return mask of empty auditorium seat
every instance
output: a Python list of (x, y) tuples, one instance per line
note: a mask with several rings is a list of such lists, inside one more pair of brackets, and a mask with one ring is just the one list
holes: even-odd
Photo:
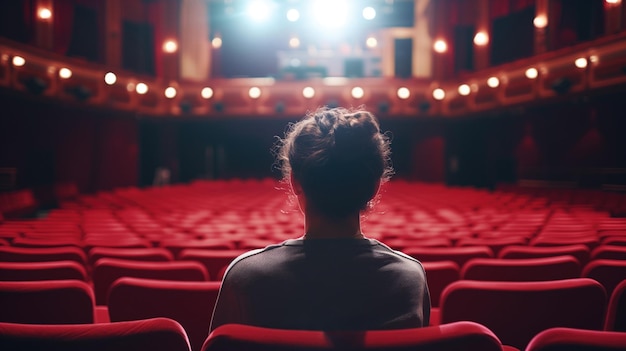
[(626, 350), (626, 333), (578, 329), (572, 328), (551, 328), (537, 334), (530, 342), (525, 351), (621, 351)]
[(84, 241), (84, 246), (85, 250), (89, 251), (93, 248), (98, 247), (123, 248), (148, 248), (152, 246), (151, 242), (149, 240), (141, 238), (130, 236), (127, 232), (123, 235), (119, 234), (113, 235), (109, 234), (103, 235), (99, 237), (91, 236), (87, 236)]
[(13, 239), (12, 246), (19, 247), (25, 247), (40, 248), (53, 247), (74, 246), (80, 248), (82, 244), (79, 239), (72, 237), (53, 237), (53, 235), (49, 238), (18, 237)]
[(46, 262), (0, 262), (0, 281), (12, 281), (47, 280), (62, 280), (73, 279), (87, 281), (87, 274), (84, 266), (74, 261), (48, 261)]
[(93, 266), (98, 259), (103, 258), (116, 258), (130, 260), (159, 262), (170, 261), (174, 258), (171, 252), (164, 248), (123, 248), (101, 247), (94, 247), (89, 251), (88, 256), (90, 265)]
[(456, 245), (460, 247), (473, 246), (486, 246), (492, 249), (495, 256), (504, 248), (508, 246), (515, 245), (526, 245), (527, 241), (525, 237), (517, 236), (508, 237), (504, 237), (490, 238), (475, 238), (471, 237), (459, 239)]
[(541, 236), (541, 235), (529, 241), (531, 246), (548, 247), (556, 246), (575, 245), (586, 245), (589, 249), (593, 249), (599, 244), (599, 240), (597, 236), (582, 236), (578, 237), (562, 236)]
[(70, 260), (75, 261), (83, 265), (85, 265), (87, 261), (84, 251), (77, 247), (72, 246), (68, 246), (48, 248), (32, 248), (8, 247), (0, 246), (0, 262), (38, 262), (47, 261)]
[(501, 252), (498, 254), (498, 258), (516, 259), (519, 258), (529, 258), (550, 257), (562, 255), (570, 255), (575, 257), (583, 266), (588, 262), (590, 255), (590, 249), (585, 245), (579, 244), (577, 245), (570, 245), (549, 247), (527, 246), (510, 246), (503, 248)]
[(0, 322), (39, 324), (78, 324), (94, 322), (94, 296), (91, 288), (86, 282), (75, 280), (48, 280), (46, 281), (38, 281), (0, 282)]
[(114, 282), (119, 278), (124, 277), (132, 277), (165, 280), (192, 281), (204, 281), (208, 280), (208, 275), (204, 266), (198, 262), (188, 261), (156, 262), (144, 262), (129, 260), (106, 258), (102, 258), (95, 263), (93, 270), (93, 281), (97, 305), (107, 305), (108, 290)]
[(511, 259), (481, 258), (473, 259), (467, 262), (461, 271), (461, 279), (491, 281), (540, 281), (579, 278), (581, 270), (580, 263), (572, 256), (567, 256), (559, 256), (538, 258), (522, 259)]
[(604, 329), (610, 331), (626, 332), (626, 278), (620, 283), (618, 284), (611, 294), (607, 310), (607, 316)]
[(384, 243), (393, 249), (402, 251), (410, 248), (417, 247), (415, 248), (424, 247), (438, 247), (443, 248), (452, 246), (452, 241), (448, 238), (443, 237), (425, 238), (419, 238), (407, 237), (405, 238), (400, 238), (388, 239), (384, 240)]
[(220, 239), (210, 239), (196, 240), (186, 239), (168, 240), (162, 241), (159, 245), (171, 251), (176, 257), (180, 255), (180, 252), (186, 249), (226, 250), (231, 250), (235, 249), (235, 244), (231, 240), (227, 239)]
[(607, 299), (604, 288), (597, 282), (591, 279), (578, 278), (574, 279), (535, 282), (496, 282), (461, 280), (453, 283), (444, 290), (441, 300), (441, 324), (467, 320), (483, 324), (494, 332), (504, 344), (523, 350), (535, 334), (556, 326), (599, 330), (603, 328)]
[(583, 269), (581, 276), (594, 279), (602, 284), (606, 290), (608, 296), (610, 296), (615, 288), (622, 280), (626, 279), (626, 260), (616, 260), (600, 259), (589, 262)]
[(461, 267), (469, 260), (473, 258), (490, 258), (494, 257), (493, 251), (488, 246), (468, 246), (470, 247), (428, 248), (420, 248), (414, 247), (406, 249), (404, 252), (409, 255), (423, 262), (434, 261), (444, 261), (448, 260), (456, 262)]
[(214, 250), (192, 249), (186, 249), (181, 251), (178, 257), (179, 260), (190, 260), (199, 262), (205, 266), (209, 274), (210, 280), (221, 280), (226, 267), (236, 258), (247, 251), (245, 250)]
[(476, 323), (468, 322), (457, 322), (444, 325), (412, 329), (373, 331), (334, 332), (291, 330), (272, 329), (243, 325), (232, 324), (219, 327), (210, 334), (202, 347), (202, 351), (228, 351), (245, 350), (250, 351), (325, 350), (373, 350), (406, 351), (414, 350), (427, 351), (443, 350), (452, 351), (458, 350), (469, 351), (502, 351), (502, 346), (497, 336), (487, 328)]
[(140, 350), (161, 351), (190, 351), (189, 343), (184, 330), (180, 324), (170, 319), (164, 318), (150, 319), (124, 322), (97, 324), (49, 325), (33, 325), (10, 323), (0, 323), (0, 349), (21, 351), (34, 350), (61, 351), (136, 351)]
[(590, 256), (590, 260), (603, 259), (626, 260), (626, 246), (606, 245), (603, 244), (597, 247), (592, 251)]
[(180, 323), (189, 335), (192, 350), (200, 350), (209, 330), (211, 318), (220, 288), (221, 282), (196, 282), (166, 281), (136, 278), (119, 278), (110, 288), (108, 300), (108, 309), (111, 322), (151, 318), (156, 317), (165, 317), (173, 319)]
[(601, 245), (624, 246), (626, 246), (626, 235), (621, 235), (623, 236), (610, 236), (602, 238), (601, 243)]

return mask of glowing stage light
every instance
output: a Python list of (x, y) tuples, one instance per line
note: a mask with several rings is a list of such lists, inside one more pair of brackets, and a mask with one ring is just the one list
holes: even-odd
[(20, 56), (14, 56), (12, 60), (12, 64), (17, 67), (19, 67), (24, 66), (26, 62), (24, 58)]
[(482, 46), (486, 45), (489, 41), (489, 39), (488, 34), (482, 31), (477, 33), (476, 34), (473, 41), (474, 41), (474, 44), (478, 46)]
[(147, 93), (148, 91), (148, 86), (144, 83), (138, 83), (135, 88), (135, 90), (138, 94), (142, 95)]
[(306, 87), (302, 90), (302, 94), (304, 98), (310, 99), (314, 97), (315, 95), (315, 89), (311, 87)]
[(300, 12), (296, 9), (289, 9), (286, 14), (288, 21), (293, 22), (295, 22), (299, 20), (300, 16)]
[(535, 27), (540, 29), (546, 27), (548, 23), (547, 16), (545, 15), (539, 15), (534, 18), (533, 23)]
[(178, 45), (176, 41), (172, 39), (169, 39), (164, 42), (162, 48), (164, 52), (169, 53), (173, 53), (177, 51), (178, 47)]
[(164, 95), (169, 99), (173, 99), (177, 94), (177, 90), (173, 87), (169, 86), (171, 87), (166, 88), (164, 92)]
[(270, 6), (267, 1), (259, 0), (255, 0), (250, 3), (247, 8), (247, 13), (249, 17), (255, 21), (259, 22), (264, 21), (268, 19), (270, 14)]
[(40, 19), (44, 20), (48, 20), (52, 17), (52, 13), (50, 9), (48, 8), (40, 8), (37, 14)]
[(620, 0), (605, 0), (606, 3), (609, 4), (613, 5), (618, 4), (622, 1)]
[(578, 68), (586, 68), (588, 64), (588, 63), (587, 59), (583, 57), (580, 57), (575, 60), (575, 66)]
[(487, 85), (492, 88), (496, 88), (499, 86), (500, 82), (500, 81), (497, 77), (493, 76), (487, 79)]
[(249, 90), (249, 97), (253, 99), (257, 99), (261, 96), (261, 92), (260, 88), (256, 87), (251, 87)]
[(442, 100), (444, 99), (446, 94), (444, 90), (440, 88), (436, 88), (438, 89), (433, 90), (433, 98), (436, 100)]
[(438, 53), (443, 53), (447, 51), (447, 45), (446, 41), (442, 39), (437, 39), (433, 45), (433, 49)]
[(116, 75), (112, 72), (105, 73), (104, 80), (107, 85), (112, 85), (116, 83), (117, 79)]
[(368, 37), (366, 41), (366, 46), (369, 48), (373, 48), (377, 47), (378, 43), (376, 38), (374, 37)]
[(213, 89), (209, 87), (205, 87), (201, 90), (201, 94), (202, 98), (206, 99), (210, 99), (213, 95)]
[(295, 37), (291, 37), (289, 41), (289, 46), (292, 48), (298, 48), (300, 46), (300, 42), (299, 38)]
[(218, 49), (222, 46), (222, 39), (220, 37), (216, 37), (212, 39), (211, 43), (213, 48)]
[(316, 0), (313, 4), (313, 15), (317, 23), (324, 27), (337, 28), (346, 25), (348, 14), (348, 4), (346, 0)]
[(538, 76), (538, 71), (536, 68), (532, 67), (526, 70), (525, 75), (528, 79), (536, 79)]
[(351, 96), (355, 99), (359, 99), (363, 97), (364, 96), (364, 92), (363, 88), (356, 86), (358, 87), (354, 87), (351, 91)]
[(363, 17), (367, 20), (373, 20), (376, 16), (376, 11), (373, 7), (367, 6), (369, 7), (365, 7), (362, 12)]
[(400, 87), (397, 91), (397, 95), (399, 99), (405, 100), (409, 98), (410, 96), (410, 91), (408, 88), (404, 87)]
[(466, 84), (463, 84), (458, 87), (458, 93), (463, 96), (466, 96), (470, 94), (471, 90), (470, 86)]
[(69, 79), (72, 75), (72, 71), (69, 69), (64, 67), (59, 70), (59, 77), (63, 79)]

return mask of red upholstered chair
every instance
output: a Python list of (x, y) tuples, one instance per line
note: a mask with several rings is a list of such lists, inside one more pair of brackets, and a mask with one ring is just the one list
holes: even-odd
[(577, 245), (570, 245), (549, 247), (529, 246), (509, 246), (502, 249), (498, 255), (498, 258), (516, 259), (521, 258), (529, 258), (550, 257), (564, 255), (569, 255), (573, 256), (584, 266), (589, 261), (590, 251), (586, 245), (579, 244)]
[(98, 259), (103, 258), (114, 258), (131, 260), (159, 262), (170, 261), (174, 258), (170, 251), (164, 248), (122, 248), (100, 247), (94, 247), (89, 251), (88, 256), (90, 265), (93, 266)]
[(249, 251), (243, 250), (214, 250), (192, 249), (186, 249), (181, 251), (178, 257), (179, 260), (190, 260), (199, 262), (205, 266), (209, 274), (209, 277), (213, 280), (221, 280), (226, 267), (236, 258), (242, 254)]
[(443, 291), (441, 303), (441, 324), (465, 320), (473, 321), (484, 325), (493, 331), (504, 344), (523, 350), (534, 335), (541, 331), (557, 326), (599, 330), (603, 328), (607, 299), (604, 288), (597, 282), (591, 279), (579, 278), (562, 280), (534, 282), (497, 282), (461, 280), (453, 283)]
[(114, 282), (119, 278), (124, 277), (132, 277), (165, 280), (192, 281), (208, 281), (208, 275), (204, 266), (198, 262), (188, 261), (156, 262), (145, 262), (108, 258), (102, 258), (95, 263), (93, 271), (93, 281), (97, 305), (107, 305), (108, 290)]
[(626, 278), (622, 282), (618, 284), (611, 294), (607, 310), (607, 316), (604, 329), (608, 331), (613, 331), (626, 332)]
[(125, 248), (148, 248), (152, 246), (151, 242), (149, 240), (142, 238), (130, 236), (131, 235), (129, 232), (128, 236), (126, 235), (113, 234), (109, 236), (103, 236), (99, 237), (93, 236), (85, 238), (84, 242), (84, 246), (85, 250), (89, 251), (93, 248), (98, 247)]
[(577, 259), (572, 256), (556, 256), (550, 257), (523, 259), (512, 259), (484, 258), (473, 259), (467, 262), (461, 271), (461, 279), (491, 281), (542, 281), (564, 279), (571, 279), (580, 277), (581, 267)]
[(48, 261), (46, 262), (0, 262), (0, 281), (21, 281), (44, 280), (62, 280), (73, 279), (87, 281), (87, 274), (84, 266), (74, 261)]
[(469, 260), (473, 258), (490, 258), (494, 257), (493, 251), (488, 246), (471, 246), (469, 247), (429, 248), (420, 248), (414, 247), (406, 249), (404, 252), (409, 255), (423, 262), (434, 261), (445, 261), (447, 260), (456, 262), (461, 267)]
[(588, 263), (583, 269), (581, 276), (594, 279), (601, 283), (606, 290), (608, 296), (610, 296), (615, 288), (622, 280), (626, 279), (626, 260), (615, 260), (601, 259), (599, 260), (594, 260)]
[(530, 342), (525, 351), (621, 351), (626, 350), (626, 333), (568, 328), (551, 328), (536, 335)]
[(55, 237), (45, 238), (18, 237), (17, 237), (12, 240), (12, 246), (19, 247), (27, 247), (38, 248), (53, 247), (74, 246), (79, 248), (82, 246), (80, 240), (76, 238), (72, 237), (65, 237), (59, 238)]
[(595, 247), (599, 244), (599, 240), (597, 236), (567, 237), (569, 236), (541, 236), (541, 235), (531, 240), (530, 245), (533, 246), (548, 247), (557, 246), (572, 245), (576, 245), (580, 244), (585, 245), (591, 249)]
[(526, 245), (527, 239), (523, 237), (519, 236), (513, 236), (509, 237), (505, 236), (504, 237), (484, 238), (481, 237), (477, 238), (470, 237), (466, 238), (462, 238), (457, 242), (457, 246), (461, 247), (472, 246), (487, 246), (492, 249), (495, 256), (504, 248), (508, 246), (515, 245)]
[(209, 330), (212, 315), (220, 288), (221, 282), (190, 282), (157, 280), (125, 277), (116, 280), (109, 290), (108, 305), (109, 314), (111, 322), (142, 319), (158, 317), (167, 317), (175, 320), (183, 326), (189, 337), (192, 350), (200, 350)]
[(213, 250), (235, 250), (235, 244), (229, 239), (223, 238), (217, 238), (215, 239), (211, 239), (195, 240), (185, 239), (183, 240), (179, 239), (162, 241), (159, 245), (169, 250), (173, 253), (175, 257), (178, 257), (183, 250), (188, 249)]
[(0, 246), (0, 262), (38, 262), (47, 261), (70, 260), (76, 261), (82, 265), (85, 265), (87, 261), (84, 251), (77, 247), (72, 246), (68, 246), (48, 248), (32, 248), (10, 247)]
[(331, 332), (273, 329), (242, 325), (232, 324), (219, 327), (210, 334), (202, 347), (202, 351), (228, 351), (245, 350), (249, 351), (326, 350), (350, 350), (354, 351), (363, 350), (412, 351), (416, 350), (425, 351), (443, 350), (452, 351), (458, 350), (469, 351), (475, 350), (486, 351), (502, 351), (502, 346), (498, 338), (487, 328), (476, 323), (465, 321), (436, 326), (412, 329), (365, 331)]
[(97, 324), (47, 325), (33, 325), (9, 323), (0, 323), (0, 349), (21, 351), (34, 350), (61, 351), (137, 351), (141, 350), (160, 351), (189, 351), (190, 347), (184, 330), (180, 324), (167, 318), (155, 318), (151, 319), (124, 322)]
[(86, 282), (75, 280), (47, 280), (49, 281), (7, 282), (0, 282), (0, 322), (39, 324), (81, 324), (94, 322), (94, 298), (92, 289)]
[(594, 249), (591, 253), (590, 261), (598, 259), (626, 260), (626, 246), (606, 245), (600, 245)]

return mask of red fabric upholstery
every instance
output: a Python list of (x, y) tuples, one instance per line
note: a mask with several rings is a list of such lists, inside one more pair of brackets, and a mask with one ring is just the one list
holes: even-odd
[(194, 249), (227, 250), (231, 250), (235, 249), (235, 244), (231, 240), (223, 238), (225, 239), (213, 239), (193, 240), (187, 239), (181, 240), (181, 239), (161, 241), (160, 246), (164, 247), (171, 251), (177, 258), (184, 249)]
[(473, 258), (487, 258), (494, 257), (493, 251), (488, 246), (472, 246), (470, 247), (461, 247), (439, 248), (435, 247), (431, 248), (418, 248), (414, 247), (406, 249), (405, 253), (423, 262), (434, 261), (444, 261), (448, 260), (456, 262), (461, 267), (469, 260)]
[(491, 281), (542, 281), (564, 279), (571, 279), (580, 277), (581, 267), (577, 259), (572, 256), (556, 256), (552, 257), (523, 259), (512, 259), (482, 258), (469, 260), (461, 271), (461, 279)]
[(604, 288), (596, 281), (584, 278), (538, 282), (496, 282), (463, 280), (453, 283), (443, 291), (441, 303), (441, 324), (464, 320), (469, 320), (485, 325), (499, 336), (503, 344), (512, 346), (522, 350), (534, 335), (541, 331), (557, 326), (601, 330), (603, 326), (607, 300)]
[(603, 331), (598, 331), (568, 328), (551, 328), (540, 333), (531, 340), (526, 351), (621, 351), (626, 350), (626, 333)]
[(528, 258), (551, 257), (563, 255), (569, 255), (573, 256), (584, 266), (589, 261), (590, 251), (588, 247), (581, 244), (569, 245), (549, 247), (527, 246), (511, 246), (503, 248), (501, 252), (499, 253), (498, 258), (516, 259), (521, 258)]
[(17, 237), (12, 241), (12, 245), (16, 247), (25, 247), (40, 248), (51, 247), (74, 246), (80, 248), (81, 244), (80, 240), (73, 238), (58, 238), (52, 237), (53, 235), (49, 238), (43, 238), (21, 237)]
[(76, 280), (50, 280), (46, 281), (10, 282), (0, 282), (0, 321), (5, 322), (39, 324), (81, 324), (94, 322), (94, 296), (91, 288), (87, 283)]
[(8, 323), (0, 323), (0, 350), (11, 350), (82, 351), (137, 351), (141, 350), (158, 351), (190, 351), (189, 344), (184, 329), (175, 321), (165, 318), (155, 318), (144, 320), (110, 323), (83, 325), (32, 325)]
[(433, 261), (431, 262), (423, 262), (422, 264), (425, 270), (431, 299), (431, 307), (440, 307), (440, 296), (444, 289), (451, 283), (460, 279), (460, 269), (457, 263), (450, 261)]
[(202, 351), (226, 351), (245, 350), (249, 351), (324, 350), (380, 350), (401, 351), (418, 350), (422, 351), (435, 350), (445, 350), (449, 351), (462, 350), (501, 351), (501, 345), (497, 337), (487, 328), (476, 323), (468, 322), (458, 322), (445, 325), (412, 329), (373, 331), (331, 332), (269, 329), (250, 326), (232, 324), (219, 327), (210, 334), (203, 346)]
[(132, 260), (143, 261), (151, 261), (156, 262), (173, 261), (173, 255), (167, 249), (161, 248), (123, 248), (101, 247), (94, 247), (88, 253), (90, 266), (93, 266), (98, 259), (103, 258), (115, 258)]
[(602, 259), (589, 262), (583, 269), (581, 276), (594, 279), (602, 284), (606, 290), (608, 296), (611, 296), (615, 288), (622, 280), (626, 279), (626, 259), (622, 260), (615, 260)]
[(102, 258), (96, 262), (93, 271), (93, 278), (96, 301), (96, 305), (107, 305), (108, 290), (114, 282), (119, 278), (124, 277), (132, 277), (165, 280), (192, 281), (204, 281), (208, 280), (208, 276), (205, 267), (198, 262), (186, 261), (158, 262), (145, 262), (107, 258)]
[(209, 277), (213, 280), (221, 280), (223, 275), (223, 271), (235, 258), (248, 251), (244, 250), (213, 250), (191, 249), (186, 249), (181, 251), (181, 252), (177, 259), (184, 260), (190, 260), (202, 263), (206, 268), (209, 274)]
[(74, 261), (48, 261), (46, 262), (0, 262), (0, 281), (21, 281), (44, 280), (62, 280), (73, 279), (87, 281), (87, 274), (85, 268), (80, 264)]
[(47, 261), (68, 260), (72, 260), (84, 265), (85, 265), (87, 261), (85, 253), (80, 248), (72, 246), (68, 246), (48, 248), (32, 248), (10, 247), (0, 246), (0, 261), (5, 262), (38, 262)]
[(595, 247), (599, 244), (599, 240), (597, 236), (586, 236), (580, 237), (572, 236), (574, 237), (566, 236), (539, 236), (531, 241), (529, 245), (543, 247), (548, 247), (570, 245), (576, 245), (580, 244), (585, 245), (591, 249)]
[(607, 316), (604, 329), (608, 331), (615, 331), (626, 332), (626, 279), (623, 279), (616, 287), (611, 295), (607, 310)]
[(487, 246), (492, 249), (495, 256), (504, 248), (508, 246), (515, 245), (525, 245), (527, 241), (524, 237), (517, 236), (506, 237), (486, 238), (462, 238), (457, 242), (457, 246), (461, 247), (472, 246)]
[(626, 246), (608, 245), (601, 245), (592, 250), (590, 260), (603, 259), (622, 260), (626, 260)]
[(108, 302), (110, 321), (117, 321), (132, 320), (159, 317), (165, 317), (173, 319), (180, 323), (188, 334), (190, 341), (193, 350), (199, 350), (207, 336), (212, 315), (220, 288), (221, 282), (195, 282), (165, 281), (135, 278), (120, 278), (111, 286)]

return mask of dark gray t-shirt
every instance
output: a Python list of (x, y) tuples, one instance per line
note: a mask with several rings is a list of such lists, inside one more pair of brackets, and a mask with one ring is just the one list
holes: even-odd
[(409, 328), (427, 326), (430, 318), (430, 299), (424, 270), (420, 262), (404, 254), (393, 250), (375, 239), (295, 239), (244, 254), (231, 263), (224, 277), (210, 328), (211, 331), (223, 324), (235, 323), (273, 328), (309, 330), (365, 330)]

